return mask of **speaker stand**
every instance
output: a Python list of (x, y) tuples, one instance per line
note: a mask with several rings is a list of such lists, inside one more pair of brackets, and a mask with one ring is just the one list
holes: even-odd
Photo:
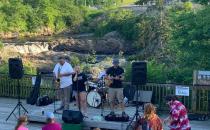
[(20, 118), (21, 112), (21, 108), (26, 112), (24, 113), (28, 113), (28, 112), (24, 106), (23, 106), (21, 101), (20, 100), (20, 82), (18, 78), (17, 82), (18, 81), (17, 91), (18, 97), (18, 103), (17, 104), (7, 118), (6, 121), (8, 121), (8, 120), (11, 116), (12, 114), (17, 118), (14, 112), (15, 112), (16, 109), (18, 109), (18, 114)]
[(140, 115), (139, 114), (139, 108), (138, 97), (140, 96), (139, 89), (139, 85), (136, 85), (136, 92), (137, 90), (136, 99), (136, 111), (130, 122), (127, 127), (126, 130), (134, 130), (133, 127), (132, 123), (134, 122), (134, 119), (137, 121)]

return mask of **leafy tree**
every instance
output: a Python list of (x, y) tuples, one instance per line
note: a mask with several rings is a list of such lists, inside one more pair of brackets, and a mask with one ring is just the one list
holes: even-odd
[(201, 3), (199, 4), (205, 5), (209, 5), (210, 1), (208, 0), (194, 0), (194, 2)]

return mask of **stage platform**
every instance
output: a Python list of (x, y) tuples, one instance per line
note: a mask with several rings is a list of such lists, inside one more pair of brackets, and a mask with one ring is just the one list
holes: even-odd
[[(88, 117), (86, 118), (84, 118), (84, 120), (82, 124), (85, 130), (89, 129), (92, 127), (97, 128), (101, 128), (115, 130), (126, 130), (127, 126), (130, 123), (128, 122), (121, 122), (105, 121), (103, 117), (101, 115), (101, 109), (99, 108), (93, 108), (89, 107), (88, 110)], [(45, 115), (43, 113), (49, 112), (53, 112), (54, 110), (54, 106), (55, 105), (51, 104), (50, 105), (42, 107), (39, 107), (28, 114), (29, 120), (30, 121), (36, 122), (40, 122), (45, 123), (46, 119)], [(131, 119), (135, 113), (136, 108), (134, 107), (126, 107), (125, 111), (130, 117)], [(60, 113), (55, 114), (56, 120), (61, 123), (63, 122), (62, 119), (62, 112)], [(78, 110), (76, 106), (74, 104), (76, 103), (71, 103), (70, 105), (70, 109), (73, 110)], [(106, 115), (111, 112), (109, 108), (105, 108), (103, 114), (104, 115)], [(60, 103), (61, 102), (56, 102), (56, 108), (58, 108)], [(119, 109), (116, 113), (120, 114), (121, 113)], [(138, 114), (142, 115), (143, 113), (141, 112)]]

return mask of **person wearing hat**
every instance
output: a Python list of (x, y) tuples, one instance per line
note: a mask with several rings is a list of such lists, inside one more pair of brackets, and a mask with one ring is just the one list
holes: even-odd
[(56, 122), (54, 114), (52, 112), (48, 112), (46, 115), (46, 120), (47, 124), (41, 128), (43, 129), (41, 130), (62, 130), (62, 128), (60, 124)]
[(119, 59), (113, 59), (113, 66), (107, 69), (106, 74), (106, 79), (110, 81), (109, 85), (108, 96), (109, 94), (108, 99), (110, 103), (111, 109), (110, 115), (114, 115), (115, 113), (114, 114), (115, 102), (116, 97), (120, 105), (122, 112), (122, 116), (127, 116), (124, 110), (124, 104), (123, 100), (124, 98), (123, 93), (123, 89), (122, 82), (124, 78), (123, 73), (124, 75), (124, 70), (123, 68), (119, 66)]

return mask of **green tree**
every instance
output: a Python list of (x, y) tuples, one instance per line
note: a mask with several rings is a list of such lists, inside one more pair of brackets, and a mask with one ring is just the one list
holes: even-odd
[(195, 0), (193, 1), (204, 5), (209, 5), (210, 0), (209, 2), (209, 0)]

